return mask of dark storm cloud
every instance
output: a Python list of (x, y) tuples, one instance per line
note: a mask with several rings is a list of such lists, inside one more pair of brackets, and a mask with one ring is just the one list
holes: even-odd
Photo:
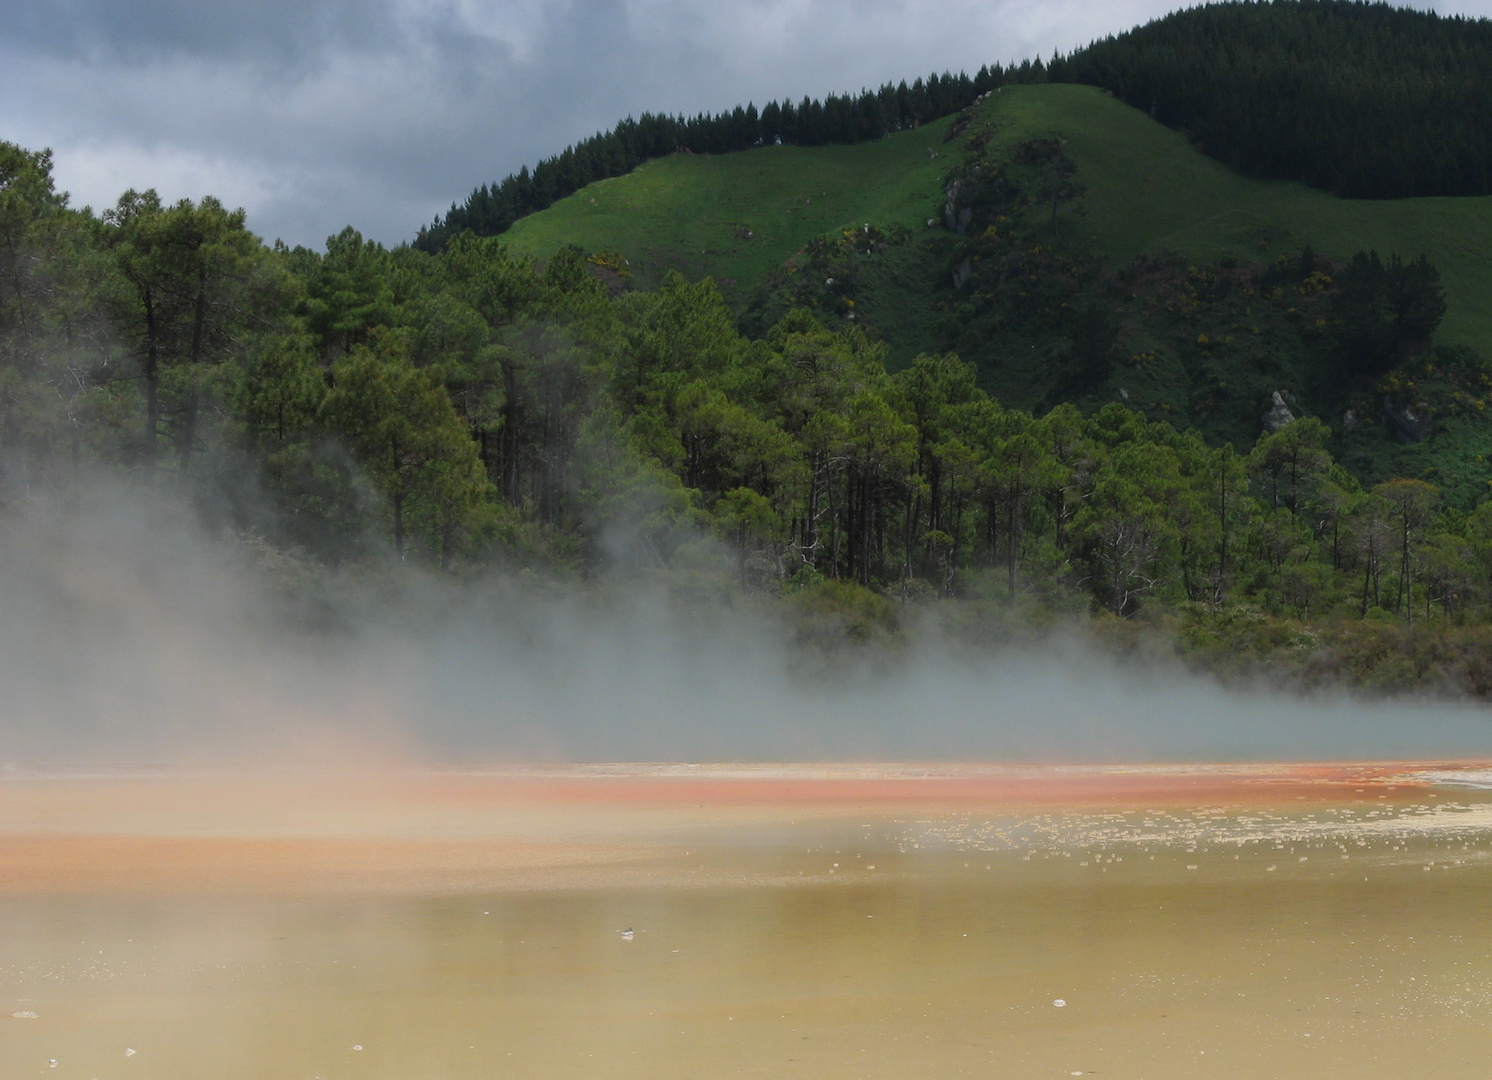
[(169, 196), (212, 194), (249, 208), (253, 227), (268, 235), (315, 244), (349, 221), (381, 239), (398, 241), (470, 187), (615, 121), (623, 104), (614, 87), (638, 80), (630, 71), (627, 10), (620, 4), (513, 4), (497, 7), (451, 4), (355, 4), (334, 0), (258, 5), (250, 9), (159, 0), (140, 5), (91, 0), (56, 11), (30, 7), (0, 41), (0, 137), (57, 149), (57, 176), (78, 203), (105, 205), (127, 186), (156, 186)]
[[(844, 91), (943, 69), (965, 69), (1065, 49), (1164, 13), (1168, 0), (947, 0), (934, 4), (889, 0), (548, 0), (263, 0), (235, 3), (174, 0), (11, 0), (0, 23), (0, 138), (56, 150), (58, 179), (79, 204), (108, 205), (127, 187), (156, 186), (167, 198), (212, 194), (249, 210), (251, 225), (264, 235), (315, 245), (348, 222), (382, 241), (398, 242), (469, 191), (639, 111), (716, 111), (744, 101)], [(1473, 0), (1459, 10), (1486, 14), (1492, 0)]]

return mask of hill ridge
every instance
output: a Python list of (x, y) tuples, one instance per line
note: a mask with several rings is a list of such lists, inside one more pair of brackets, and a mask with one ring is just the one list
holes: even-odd
[(1268, 0), (1260, 3), (1209, 3), (1181, 10), (1050, 59), (982, 66), (975, 75), (942, 73), (869, 91), (770, 103), (758, 112), (753, 103), (714, 115), (673, 116), (645, 112), (493, 183), (483, 184), (417, 233), (414, 246), (435, 252), (460, 231), (499, 236), (513, 224), (600, 179), (626, 175), (639, 165), (677, 152), (728, 153), (779, 143), (808, 146), (860, 144), (955, 114), (993, 88), (1047, 82), (1071, 82), (1100, 87), (1192, 138), (1205, 152), (1252, 176), (1293, 179), (1346, 196), (1378, 198), (1492, 193), (1492, 132), (1476, 118), (1492, 114), (1492, 22), (1356, 0)]

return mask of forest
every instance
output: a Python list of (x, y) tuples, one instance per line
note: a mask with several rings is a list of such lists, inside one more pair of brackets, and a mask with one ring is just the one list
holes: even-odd
[[(0, 427), (7, 502), (62, 491), (101, 471), (184, 493), (227, 533), (250, 535), (317, 566), (406, 561), (455, 575), (499, 567), (573, 578), (662, 572), (762, 596), (827, 595), (885, 621), (885, 603), (964, 598), (1027, 612), (1106, 614), (1124, 624), (1165, 612), (1191, 612), (1193, 633), (1245, 611), (1278, 625), (1481, 626), (1492, 607), (1492, 502), (1448, 507), (1433, 483), (1404, 477), (1364, 487), (1326, 451), (1329, 429), (1313, 417), (1281, 419), (1251, 446), (1209, 445), (1200, 436), (1110, 402), (1088, 415), (1065, 403), (1036, 415), (1004, 407), (976, 386), (973, 367), (952, 354), (923, 355), (892, 375), (878, 343), (850, 321), (830, 328), (805, 309), (792, 309), (756, 338), (745, 337), (713, 284), (672, 277), (656, 292), (627, 290), (622, 259), (562, 249), (543, 265), (510, 256), (498, 239), (461, 235), (439, 253), (385, 248), (345, 229), (322, 252), (266, 246), (214, 199), (163, 204), (153, 193), (128, 192), (102, 216), (71, 210), (53, 188), (48, 156), (6, 144), (0, 152)], [(1365, 325), (1353, 304), (1381, 312), (1382, 335), (1424, 334), (1369, 296), (1377, 283), (1387, 297), (1425, 273), (1363, 257), (1335, 330), (1348, 348)], [(1320, 288), (1321, 267), (1302, 266), (1246, 287), (1309, 294)]]
[(1206, 153), (1243, 172), (1262, 177), (1297, 180), (1348, 197), (1381, 198), (1492, 193), (1492, 135), (1481, 120), (1492, 112), (1492, 22), (1355, 0), (1266, 0), (1255, 3), (1217, 3), (1191, 8), (1052, 60), (1045, 73), (1050, 80), (1096, 85), (1186, 134)]

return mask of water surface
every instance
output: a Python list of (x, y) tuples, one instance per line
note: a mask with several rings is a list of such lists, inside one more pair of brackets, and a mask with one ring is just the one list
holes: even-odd
[(950, 774), (880, 776), (750, 774), (751, 790), (719, 772), (660, 789), (619, 777), (430, 775), (348, 779), (109, 776), (12, 778), (0, 786), (0, 1077), (319, 1078), (1026, 1077), (1482, 1077), (1492, 1044), (1492, 794), (1460, 767), (1431, 785), (1419, 768), (1099, 773), (1085, 796), (1060, 779), (1018, 790)]

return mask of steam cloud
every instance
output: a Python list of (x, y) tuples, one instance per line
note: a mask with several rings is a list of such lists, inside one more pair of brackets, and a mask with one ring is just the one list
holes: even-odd
[(902, 650), (875, 652), (825, 668), (808, 665), (786, 624), (768, 607), (677, 599), (639, 584), (581, 590), (498, 576), (459, 584), (415, 572), (364, 580), (351, 576), (297, 585), (297, 569), (251, 541), (211, 537), (185, 512), (134, 488), (103, 486), (68, 501), (9, 508), (0, 520), (0, 763), (26, 767), (116, 763), (301, 763), (744, 760), (1065, 761), (1372, 759), (1492, 756), (1492, 716), (1480, 705), (1311, 700), (1265, 691), (1239, 695), (1176, 669), (1120, 662), (1066, 639), (977, 654), (955, 646), (930, 623)]

